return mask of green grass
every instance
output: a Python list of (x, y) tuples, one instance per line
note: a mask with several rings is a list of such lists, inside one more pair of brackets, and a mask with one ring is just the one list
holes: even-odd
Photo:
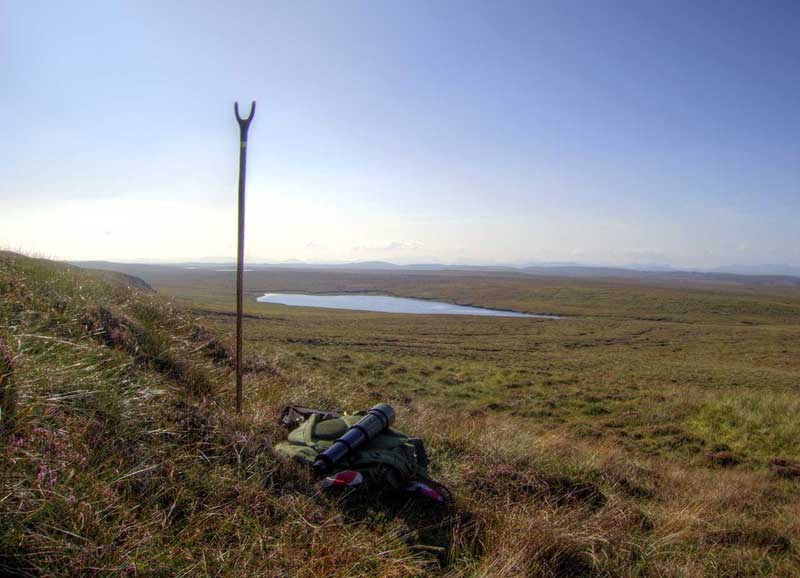
[[(232, 413), (233, 383), (228, 351), (233, 331), (231, 274), (140, 267), (137, 272), (162, 295), (148, 293), (123, 276), (81, 270), (4, 253), (0, 257), (0, 340), (5, 348), (0, 478), (0, 571), (13, 575), (64, 576), (795, 576), (800, 573), (800, 483), (770, 470), (773, 458), (797, 459), (800, 358), (800, 294), (786, 287), (675, 287), (482, 275), (397, 275), (283, 272), (247, 275), (250, 296), (262, 290), (378, 291), (494, 307), (575, 315), (565, 320), (385, 315), (246, 304), (245, 414)], [(280, 407), (291, 401), (326, 408), (359, 409), (386, 400), (397, 408), (399, 427), (424, 438), (433, 462), (432, 473), (455, 492), (457, 508), (446, 513), (400, 496), (321, 493), (304, 469), (275, 457), (270, 447), (286, 433), (275, 424)], [(734, 454), (735, 461), (708, 460), (716, 451)]]
[(702, 405), (695, 418), (693, 424), (698, 432), (711, 439), (719, 440), (740, 453), (751, 452), (765, 457), (780, 455), (797, 455), (800, 432), (800, 396), (795, 390), (785, 392), (747, 392), (725, 397), (714, 396)]
[[(752, 409), (752, 420), (772, 432), (743, 444), (721, 429), (706, 426), (704, 419), (721, 400), (768, 394), (794, 399), (800, 389), (800, 289), (788, 287), (713, 286), (669, 287), (607, 281), (583, 281), (463, 274), (358, 274), (335, 272), (268, 271), (248, 273), (246, 287), (253, 298), (264, 291), (290, 290), (315, 292), (370, 291), (525, 311), (573, 315), (561, 321), (503, 318), (407, 316), (295, 308), (247, 302), (246, 337), (251, 354), (273, 357), (334, 382), (359, 383), (382, 395), (408, 395), (448, 410), (502, 414), (533, 430), (548, 431), (555, 427), (569, 434), (609, 441), (645, 455), (664, 455), (690, 462), (703, 462), (707, 447), (733, 442), (743, 461), (762, 468), (774, 457), (800, 458), (800, 450), (791, 435), (777, 435), (779, 431), (794, 432), (792, 412), (774, 412), (766, 403)], [(139, 270), (154, 287), (187, 305), (220, 335), (231, 336), (232, 277), (230, 273), (157, 267)], [(681, 430), (670, 435), (652, 435), (666, 424)]]

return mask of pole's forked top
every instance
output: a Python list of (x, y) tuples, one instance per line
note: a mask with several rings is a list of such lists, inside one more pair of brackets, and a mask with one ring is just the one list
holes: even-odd
[(235, 102), (234, 106), (234, 110), (237, 121), (240, 127), (244, 131), (246, 131), (248, 127), (254, 116), (256, 106), (256, 102), (252, 101), (250, 110), (249, 114), (246, 118), (242, 118), (239, 113), (238, 102)]

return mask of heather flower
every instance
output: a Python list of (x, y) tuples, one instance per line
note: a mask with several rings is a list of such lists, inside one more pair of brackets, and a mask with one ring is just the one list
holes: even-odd
[(58, 481), (58, 474), (57, 470), (51, 468), (45, 463), (41, 463), (37, 477), (37, 481), (40, 487), (43, 487), (49, 489), (53, 489)]

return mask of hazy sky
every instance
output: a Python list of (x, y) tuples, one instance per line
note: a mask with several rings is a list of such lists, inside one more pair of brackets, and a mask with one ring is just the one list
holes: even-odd
[(508, 262), (573, 261), (614, 264), (659, 262), (693, 266), (800, 262), (800, 1), (667, 1), (295, 2), (46, 2), (0, 0), (0, 245), (61, 258), (158, 259), (234, 258), (238, 133), (231, 102), (258, 100), (258, 110), (249, 136), (247, 254), (255, 259), (324, 261), (380, 259), (398, 262)]

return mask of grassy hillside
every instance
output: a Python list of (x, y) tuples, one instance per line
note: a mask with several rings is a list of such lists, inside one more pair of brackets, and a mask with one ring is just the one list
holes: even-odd
[[(184, 296), (177, 304), (123, 276), (96, 273), (6, 253), (0, 256), (0, 428), (0, 571), (13, 576), (792, 576), (800, 574), (800, 481), (793, 477), (797, 446), (799, 297), (795, 294), (638, 288), (627, 295), (611, 286), (539, 285), (538, 289), (502, 279), (423, 282), (416, 277), (386, 288), (381, 280), (347, 280), (345, 290), (378, 290), (492, 306), (581, 315), (564, 323), (521, 319), (447, 319), (268, 308), (248, 302), (246, 408), (242, 418), (232, 413), (228, 274), (214, 279), (145, 279), (158, 290)], [(320, 493), (304, 469), (276, 458), (270, 447), (286, 434), (275, 423), (282, 405), (291, 401), (328, 408), (365, 408), (380, 400), (395, 405), (399, 427), (424, 437), (434, 464), (432, 474), (454, 490), (457, 506), (446, 512), (399, 496)], [(331, 291), (330, 279), (293, 277), (279, 282), (315, 284), (317, 290)]]

